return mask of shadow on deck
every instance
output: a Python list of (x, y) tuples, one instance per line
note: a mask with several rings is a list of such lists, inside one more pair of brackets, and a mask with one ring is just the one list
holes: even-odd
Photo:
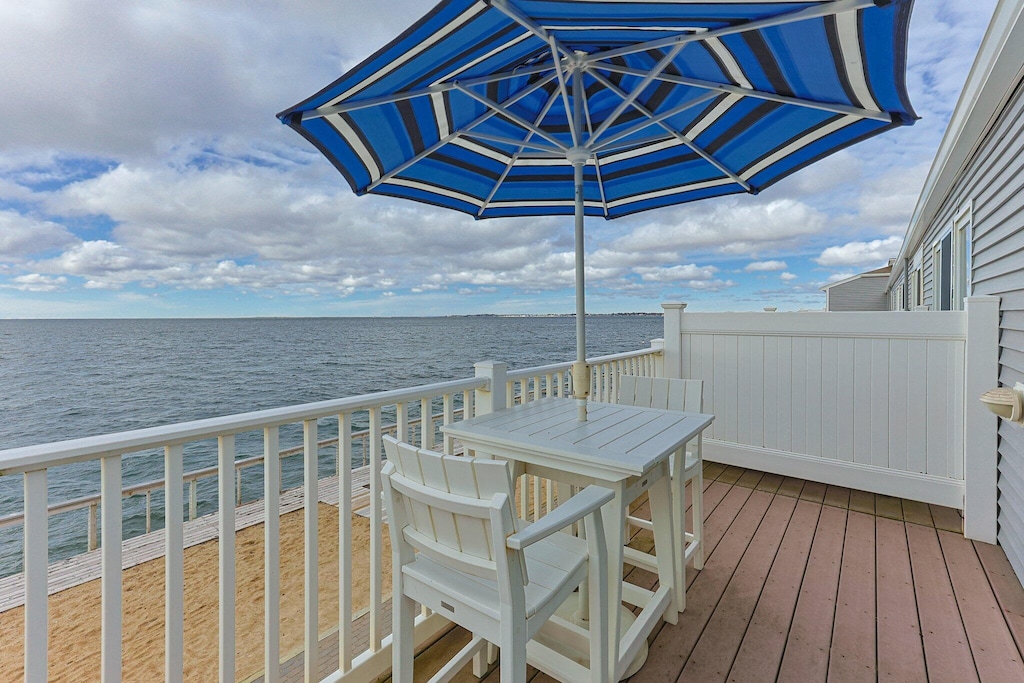
[[(702, 571), (687, 570), (687, 607), (676, 627), (662, 623), (651, 636), (649, 659), (632, 681), (788, 681), (923, 680), (992, 681), (1024, 680), (1024, 592), (1000, 548), (963, 538), (959, 513), (950, 509), (710, 463), (705, 467), (706, 563)], [(469, 640), (466, 632), (456, 627), (417, 654), (416, 680), (425, 680)], [(635, 583), (652, 585), (655, 576), (634, 568), (628, 578)], [(652, 542), (647, 531), (633, 537), (633, 546), (648, 550)], [(323, 650), (320, 661), (336, 664), (336, 655)], [(456, 680), (476, 681), (468, 666)], [(545, 675), (530, 670), (533, 683), (551, 680)], [(498, 683), (498, 670), (492, 669), (484, 681)], [(301, 657), (288, 674), (301, 676)]]

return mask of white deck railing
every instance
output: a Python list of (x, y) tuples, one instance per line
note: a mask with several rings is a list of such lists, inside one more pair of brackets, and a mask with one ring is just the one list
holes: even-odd
[[(323, 680), (371, 681), (390, 667), (390, 636), (385, 636), (383, 578), (384, 523), (380, 497), (381, 437), (387, 427), (383, 422), (384, 409), (395, 414), (394, 432), (423, 447), (454, 451), (451, 439), (437, 439), (435, 429), (412, 429), (409, 407), (418, 405), (420, 415), (432, 415), (434, 405), (441, 404), (440, 423), (453, 422), (459, 397), (465, 416), (493, 409), (511, 392), (512, 400), (531, 400), (547, 395), (566, 395), (568, 363), (512, 372), (497, 386), (484, 376), (334, 400), (0, 451), (0, 476), (24, 475), (24, 506), (20, 517), (24, 527), (24, 681), (46, 681), (51, 668), (60, 669), (61, 662), (48, 662), (48, 520), (50, 513), (47, 480), (48, 470), (77, 462), (99, 461), (101, 470), (99, 502), (101, 539), (122, 538), (123, 496), (139, 487), (122, 487), (122, 457), (152, 449), (163, 450), (164, 476), (160, 484), (166, 501), (183, 500), (185, 480), (195, 481), (196, 472), (187, 477), (182, 464), (187, 445), (216, 438), (218, 500), (232, 503), (218, 506), (219, 681), (235, 681), (235, 593), (237, 473), (236, 436), (254, 432), (262, 434), (265, 452), (251, 463), (262, 462), (264, 488), (265, 595), (264, 680), (272, 682), (280, 679), (280, 524), (281, 462), (280, 428), (300, 424), (303, 436), (304, 548), (304, 671), (318, 671), (319, 611), (317, 509), (318, 469), (321, 447), (335, 445), (339, 480), (338, 669)], [(370, 469), (369, 646), (361, 652), (353, 652), (352, 555), (343, 551), (352, 546), (352, 492), (350, 464), (355, 442), (365, 438)], [(165, 514), (165, 680), (181, 681), (184, 668), (184, 514)], [(122, 543), (101, 543), (101, 680), (120, 681), (122, 672)], [(595, 395), (612, 396), (617, 377), (624, 372), (653, 375), (660, 368), (661, 345), (649, 349), (595, 359)], [(425, 639), (448, 623), (436, 615), (422, 615), (417, 623), (417, 636)], [(326, 422), (344, 437), (323, 444), (317, 432)], [(365, 433), (352, 432), (353, 415), (365, 413), (369, 426)]]

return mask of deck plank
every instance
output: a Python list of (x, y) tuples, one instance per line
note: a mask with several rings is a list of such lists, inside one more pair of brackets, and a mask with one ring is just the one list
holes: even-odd
[(654, 681), (675, 681), (686, 662), (705, 625), (713, 612), (740, 559), (770, 503), (772, 495), (737, 486), (733, 486), (722, 502), (708, 518), (706, 527), (709, 536), (720, 539), (706, 559), (704, 567), (688, 585), (686, 608), (676, 625), (665, 625), (651, 648), (643, 679)]
[(875, 503), (876, 509), (875, 513), (877, 516), (902, 521), (904, 517), (902, 506), (901, 499), (880, 494), (875, 496)]
[(735, 484), (744, 474), (746, 470), (742, 468), (733, 466), (728, 466), (724, 472), (720, 474), (717, 480), (728, 484)]
[(963, 530), (963, 521), (958, 511), (951, 508), (934, 505), (929, 506), (934, 523), (934, 528), (961, 534)]
[(828, 505), (845, 509), (849, 509), (849, 505), (851, 492), (848, 488), (839, 486), (829, 485), (826, 492), (823, 503)]
[(934, 524), (928, 504), (904, 499), (902, 502), (904, 521), (910, 523), (919, 524), (925, 526), (934, 527)]
[(906, 527), (924, 646), (928, 674), (931, 681), (967, 682), (979, 680), (977, 672), (939, 543), (936, 530), (912, 524)]
[(964, 626), (978, 672), (981, 680), (1008, 680), (1024, 681), (1024, 669), (1019, 652), (1012, 652), (1016, 646), (977, 555), (971, 542), (960, 535), (945, 531), (939, 531), (938, 536)]
[(877, 566), (877, 617), (878, 677), (880, 681), (891, 681), (897, 683), (926, 680), (925, 661), (905, 527), (903, 523), (883, 518), (876, 518)]
[(817, 482), (806, 482), (800, 493), (800, 499), (809, 501), (820, 504), (824, 502), (827, 489), (827, 485)]
[(986, 573), (989, 583), (998, 602), (1004, 618), (1020, 653), (1024, 653), (1024, 592), (1003, 550), (995, 545), (975, 541), (974, 545)]
[(682, 672), (682, 679), (706, 682), (726, 680), (747, 628), (797, 503), (796, 498), (774, 497), (721, 598)]
[(769, 473), (763, 476), (755, 488), (758, 490), (774, 494), (778, 492), (779, 488), (784, 480), (783, 476)]
[(826, 680), (831, 639), (847, 515), (847, 510), (824, 506), (820, 514), (789, 636), (780, 669), (779, 680)]
[(780, 666), (821, 507), (807, 501), (798, 501), (776, 557), (762, 591), (729, 675), (729, 681), (737, 683), (755, 680), (774, 680)]
[(868, 492), (857, 490), (852, 490), (849, 502), (849, 510), (873, 515), (876, 513), (875, 506), (875, 495)]
[(746, 470), (742, 476), (737, 480), (736, 485), (755, 489), (764, 475), (762, 472), (755, 470)]
[(806, 482), (804, 480), (791, 477), (785, 477), (777, 492), (778, 495), (793, 497), (798, 497)]
[(827, 680), (841, 682), (876, 681), (875, 546), (875, 517), (854, 511), (848, 514), (846, 536), (843, 551)]

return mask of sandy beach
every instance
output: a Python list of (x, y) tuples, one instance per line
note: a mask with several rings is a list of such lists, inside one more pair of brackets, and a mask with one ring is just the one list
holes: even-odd
[[(123, 571), (123, 681), (162, 681), (164, 661), (164, 562), (161, 557)], [(49, 680), (79, 682), (100, 679), (100, 581), (93, 580), (50, 596)], [(218, 665), (218, 541), (212, 540), (185, 550), (185, 679), (191, 681), (209, 680)], [(263, 524), (237, 531), (236, 646), (236, 680), (246, 679), (263, 670), (264, 610), (264, 561)], [(281, 516), (281, 653), (284, 658), (303, 649), (303, 510), (297, 510)], [(319, 627), (322, 634), (337, 625), (338, 595), (338, 508), (321, 503), (319, 507), (319, 576), (320, 598)], [(21, 680), (23, 672), (23, 607), (0, 613), (0, 681)], [(353, 514), (353, 609), (357, 612), (367, 607), (369, 598), (369, 521)], [(385, 537), (384, 558), (384, 594), (390, 592), (390, 546)]]

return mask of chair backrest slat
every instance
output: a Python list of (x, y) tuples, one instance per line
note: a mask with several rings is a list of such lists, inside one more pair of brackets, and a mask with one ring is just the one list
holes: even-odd
[(622, 374), (619, 378), (619, 403), (643, 407), (650, 407), (687, 412), (702, 412), (703, 380), (641, 377)]
[[(452, 561), (464, 570), (486, 578), (497, 579), (500, 572), (495, 562), (505, 562), (510, 558), (504, 550), (504, 538), (515, 530), (512, 506), (512, 473), (504, 461), (448, 456), (400, 442), (391, 437), (384, 437), (384, 446), (389, 462), (393, 463), (395, 471), (389, 475), (392, 489), (399, 494), (408, 525), (401, 536), (416, 549), (433, 556), (439, 561)], [(500, 494), (503, 502), (499, 517), (501, 529), (492, 529), (492, 504)]]

